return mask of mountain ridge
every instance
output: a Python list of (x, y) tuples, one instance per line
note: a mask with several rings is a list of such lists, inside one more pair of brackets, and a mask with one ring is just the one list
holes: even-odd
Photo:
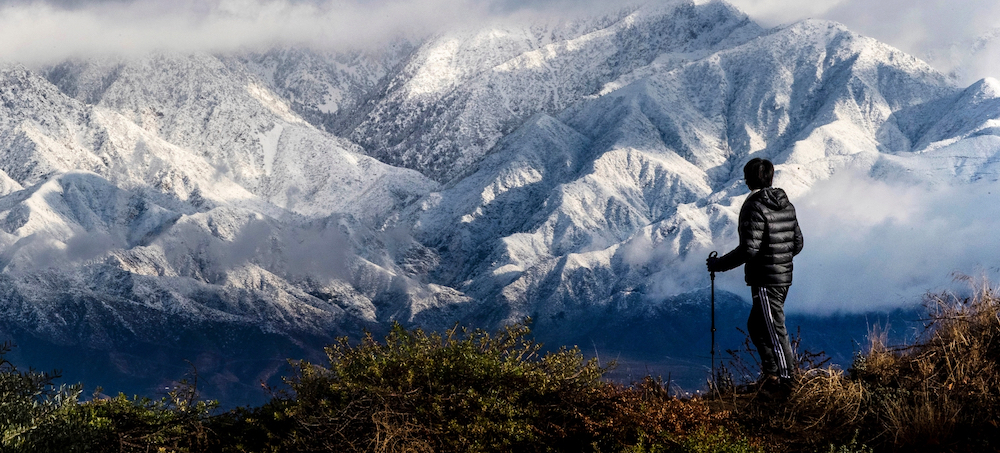
[[(166, 338), (205, 338), (204, 331), (234, 331), (313, 353), (335, 336), (384, 331), (392, 321), (443, 329), (459, 322), (490, 328), (532, 317), (536, 333), (548, 339), (592, 340), (623, 352), (643, 346), (610, 337), (602, 322), (652, 326), (643, 317), (678, 323), (701, 315), (706, 277), (700, 256), (733, 240), (738, 209), (747, 193), (740, 169), (753, 156), (776, 162), (775, 182), (795, 200), (842, 171), (857, 171), (876, 179), (918, 185), (996, 182), (1000, 85), (988, 78), (964, 89), (911, 56), (831, 22), (806, 21), (766, 31), (727, 3), (678, 1), (574, 21), (447, 32), (420, 42), (396, 41), (381, 50), (336, 54), (289, 48), (223, 55), (162, 53), (133, 59), (71, 60), (35, 72), (17, 64), (0, 65), (0, 253), (3, 329), (36, 342), (112, 352), (134, 342), (154, 349), (171, 347)], [(221, 357), (209, 367), (214, 374), (230, 364)], [(196, 341), (178, 353), (198, 353)]]

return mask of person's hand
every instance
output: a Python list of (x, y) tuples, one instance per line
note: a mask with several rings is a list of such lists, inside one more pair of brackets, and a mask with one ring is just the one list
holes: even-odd
[(716, 272), (720, 271), (718, 264), (720, 260), (717, 256), (709, 256), (706, 261), (707, 267), (709, 272)]

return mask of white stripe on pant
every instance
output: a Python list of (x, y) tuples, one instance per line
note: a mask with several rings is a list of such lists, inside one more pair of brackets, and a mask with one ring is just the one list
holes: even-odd
[(767, 328), (772, 345), (772, 349), (776, 357), (776, 364), (778, 368), (779, 376), (786, 378), (790, 376), (790, 370), (788, 370), (783, 347), (774, 325), (774, 320), (771, 306), (766, 287), (759, 287), (759, 294), (764, 321)]
[(794, 352), (791, 348), (784, 322), (783, 306), (789, 287), (763, 287), (752, 287), (753, 307), (747, 324), (749, 333), (761, 360), (761, 371), (765, 374), (786, 378), (790, 377), (794, 366)]

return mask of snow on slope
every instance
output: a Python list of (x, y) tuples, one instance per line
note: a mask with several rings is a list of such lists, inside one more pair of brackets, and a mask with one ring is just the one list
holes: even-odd
[[(171, 313), (194, 322), (250, 325), (285, 334), (297, 332), (325, 337), (345, 330), (357, 332), (362, 324), (411, 315), (411, 311), (438, 305), (438, 299), (461, 302), (462, 296), (446, 289), (428, 289), (415, 296), (408, 294), (390, 246), (407, 247), (407, 238), (387, 239), (377, 229), (399, 206), (428, 192), (437, 185), (412, 170), (396, 169), (351, 150), (357, 147), (320, 131), (300, 119), (283, 100), (247, 76), (231, 74), (214, 56), (157, 56), (126, 62), (71, 62), (48, 71), (48, 78), (61, 86), (17, 65), (4, 66), (0, 79), (0, 136), (4, 139), (1, 207), (4, 283), (12, 293), (8, 320), (57, 319), (51, 322), (14, 322), (51, 341), (93, 343), (58, 329), (58, 319), (69, 315), (45, 301), (70, 300), (70, 307), (89, 307), (102, 290), (88, 282), (88, 275), (126, 272), (131, 283), (122, 288), (105, 288), (119, 297), (102, 303), (108, 313), (124, 313), (137, 303), (159, 316), (164, 329)], [(133, 332), (145, 341), (156, 341), (155, 328)], [(15, 300), (25, 300), (33, 309), (27, 310)]]
[[(442, 268), (432, 275), (484, 301), (482, 318), (504, 323), (531, 315), (542, 325), (593, 325), (613, 313), (627, 317), (648, 311), (671, 297), (703, 286), (703, 263), (687, 256), (700, 256), (735, 237), (735, 218), (747, 191), (742, 182), (742, 165), (752, 157), (767, 157), (777, 164), (776, 182), (794, 198), (807, 194), (811, 186), (846, 168), (885, 175), (913, 172), (915, 168), (954, 172), (967, 181), (970, 173), (991, 172), (998, 149), (990, 124), (999, 115), (987, 80), (962, 92), (927, 65), (892, 48), (828, 22), (808, 21), (762, 34), (756, 39), (679, 63), (668, 54), (621, 77), (600, 94), (579, 100), (555, 116), (538, 116), (500, 142), (495, 152), (479, 163), (472, 174), (429, 198), (414, 215), (418, 240), (442, 252)], [(938, 166), (949, 145), (962, 142), (947, 165)], [(939, 112), (941, 104), (951, 105), (951, 111)]]
[(386, 92), (378, 97), (375, 106), (348, 136), (363, 146), (367, 152), (383, 161), (417, 170), (442, 182), (462, 174), (483, 156), (503, 137), (536, 113), (554, 114), (586, 96), (596, 94), (608, 83), (666, 53), (678, 59), (736, 45), (756, 35), (761, 30), (746, 17), (721, 2), (697, 5), (689, 2), (672, 2), (622, 12), (616, 16), (574, 23), (542, 24), (535, 27), (512, 26), (448, 33), (419, 47), (406, 66), (386, 84)]
[(389, 167), (358, 153), (359, 149), (349, 142), (321, 132), (301, 119), (285, 100), (274, 94), (259, 80), (245, 69), (227, 66), (217, 57), (202, 54), (193, 56), (159, 55), (123, 62), (67, 63), (49, 71), (48, 78), (58, 85), (71, 85), (67, 93), (119, 114), (165, 141), (196, 153), (214, 167), (221, 175), (276, 206), (311, 217), (321, 217), (333, 212), (349, 213), (373, 221), (386, 218), (397, 206), (436, 187), (416, 172)]

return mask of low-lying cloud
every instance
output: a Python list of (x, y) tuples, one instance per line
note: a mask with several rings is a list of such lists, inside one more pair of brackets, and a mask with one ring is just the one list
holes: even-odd
[(66, 8), (47, 3), (21, 4), (0, 8), (0, 58), (31, 64), (51, 62), (71, 57), (142, 54), (151, 51), (210, 52), (262, 47), (279, 43), (354, 48), (408, 34), (425, 32), (432, 28), (457, 21), (459, 12), (475, 17), (481, 15), (473, 3), (462, 0), (429, 0), (420, 2), (392, 1), (364, 3), (350, 1), (330, 2), (223, 0), (212, 2), (161, 2), (142, 0), (131, 2), (100, 2), (77, 8)]
[[(919, 186), (874, 180), (865, 174), (844, 170), (828, 180), (819, 182), (801, 199), (794, 200), (805, 239), (805, 248), (795, 261), (795, 275), (787, 306), (788, 312), (828, 313), (879, 311), (919, 305), (926, 294), (947, 291), (961, 291), (969, 289), (954, 279), (957, 274), (996, 280), (1000, 267), (996, 252), (1000, 247), (1000, 203), (996, 202), (1000, 192), (1000, 183), (989, 182), (948, 186)], [(738, 294), (746, 293), (740, 268), (720, 277), (720, 287)]]
[(952, 76), (958, 83), (967, 84), (987, 76), (1000, 77), (1000, 3), (993, 0), (968, 0), (960, 2), (948, 2), (936, 0), (819, 0), (808, 2), (793, 0), (729, 0), (733, 4), (747, 12), (752, 18), (767, 26), (791, 23), (807, 18), (826, 19), (841, 22), (853, 31), (880, 40), (926, 61), (939, 70)]
[(136, 55), (153, 51), (214, 52), (264, 48), (276, 45), (296, 45), (344, 50), (363, 49), (396, 39), (417, 37), (486, 20), (516, 17), (527, 14), (577, 11), (599, 3), (558, 0), (515, 1), (511, 0), (224, 0), (202, 1), (186, 0), (165, 2), (153, 0), (51, 1), (13, 2), (0, 7), (0, 61), (14, 61), (32, 65), (53, 63), (69, 58)]
[(807, 196), (797, 202), (801, 224), (807, 239), (807, 248), (796, 261), (796, 280), (793, 289), (795, 310), (822, 312), (874, 310), (917, 305), (927, 293), (969, 289), (954, 281), (957, 274), (995, 280), (1000, 270), (996, 252), (1000, 247), (1000, 210), (1000, 182), (984, 182), (951, 186), (916, 186), (875, 181), (865, 175), (844, 172), (815, 185)]
[[(633, 0), (598, 1), (594, 0), (177, 0), (168, 2), (153, 0), (10, 0), (0, 7), (0, 59), (31, 64), (53, 63), (71, 57), (142, 54), (150, 51), (215, 52), (264, 47), (279, 44), (355, 49), (380, 44), (392, 39), (419, 36), (486, 20), (531, 17), (541, 14), (565, 17), (640, 3)], [(1000, 76), (1000, 4), (992, 0), (968, 0), (959, 4), (934, 0), (818, 0), (810, 2), (795, 0), (728, 0), (766, 27), (790, 23), (809, 18), (836, 20), (852, 30), (878, 39), (925, 60), (965, 85), (984, 76)]]
[[(794, 200), (805, 242), (804, 250), (795, 259), (794, 281), (786, 305), (787, 312), (817, 314), (879, 312), (920, 306), (927, 295), (948, 292), (966, 294), (972, 289), (962, 276), (1000, 283), (1000, 202), (1000, 181), (931, 185), (875, 180), (866, 173), (845, 169), (826, 180), (818, 182), (804, 195)], [(650, 279), (649, 298), (658, 301), (709, 286), (710, 280), (704, 261), (711, 249), (723, 255), (738, 244), (734, 229), (731, 237), (722, 238), (710, 248), (691, 250), (680, 260), (667, 243), (655, 248), (646, 241), (647, 249), (626, 250), (632, 266), (649, 266), (660, 271)], [(716, 275), (716, 288), (749, 300), (742, 267)]]

